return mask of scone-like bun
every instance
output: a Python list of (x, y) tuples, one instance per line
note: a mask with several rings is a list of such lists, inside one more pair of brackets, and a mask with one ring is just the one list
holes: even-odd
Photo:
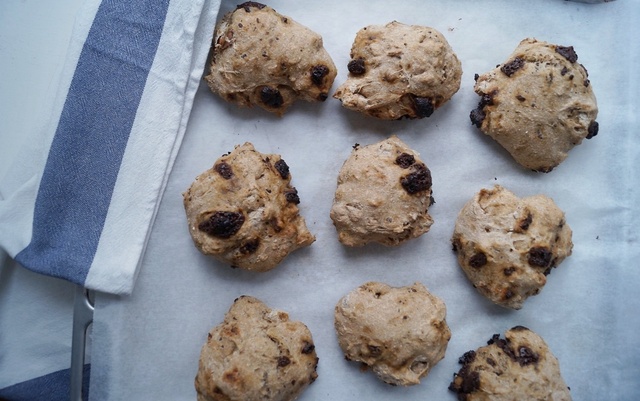
[(256, 2), (245, 2), (223, 17), (216, 28), (209, 73), (205, 78), (211, 90), (230, 102), (247, 107), (257, 105), (268, 111), (281, 115), (297, 98), (308, 101), (323, 101), (327, 99), (329, 91), (333, 84), (337, 71), (331, 57), (324, 48), (321, 36), (286, 16), (279, 14), (272, 8)]
[(348, 79), (337, 90), (333, 96), (341, 101), (343, 106), (381, 119), (393, 120), (403, 118), (421, 118), (428, 117), (439, 107), (449, 100), (459, 89), (462, 74), (461, 63), (442, 34), (434, 28), (412, 25), (406, 25), (395, 21), (383, 26), (379, 25), (367, 26), (359, 31), (352, 46), (348, 67), (349, 73)]
[(256, 298), (244, 296), (237, 299), (226, 314), (222, 323), (211, 330), (201, 352), (198, 371), (195, 380), (198, 401), (282, 401), (295, 400), (317, 377), (316, 371), (318, 360), (310, 331), (302, 322), (290, 321), (287, 313), (270, 308)]
[(391, 287), (383, 283), (368, 282), (343, 297), (335, 306), (335, 327), (339, 343), (347, 360), (361, 362), (372, 368), (373, 372), (386, 383), (405, 386), (418, 384), (444, 356), (451, 334), (446, 321), (446, 308), (444, 303), (419, 283), (403, 287)]
[(343, 165), (338, 176), (337, 188), (330, 216), (338, 232), (340, 242), (349, 246), (361, 246), (371, 242), (377, 242), (389, 246), (398, 244), (426, 233), (434, 221), (427, 212), (432, 201), (431, 192), (432, 180), (430, 171), (424, 163), (419, 159), (419, 155), (394, 135), (389, 139), (363, 147), (356, 145), (350, 156)]
[(263, 154), (255, 150), (252, 144), (247, 142), (217, 160), (212, 168), (199, 175), (183, 195), (184, 204), (191, 236), (197, 248), (203, 253), (214, 257), (232, 266), (254, 271), (266, 271), (275, 267), (291, 252), (314, 242), (315, 238), (308, 230), (297, 206), (300, 200), (296, 189), (290, 185), (291, 176), (288, 165), (278, 154)]
[(475, 91), (481, 98), (478, 107), (470, 113), (471, 122), (503, 146), (519, 164), (526, 168), (541, 172), (549, 172), (567, 158), (570, 149), (581, 143), (584, 138), (590, 139), (598, 133), (599, 126), (596, 120), (598, 110), (595, 96), (592, 90), (586, 69), (577, 61), (578, 57), (573, 48), (555, 45), (533, 39), (524, 39), (504, 63), (482, 75), (476, 75)]
[(558, 361), (541, 337), (527, 328), (517, 325), (505, 333), (505, 340), (497, 333), (488, 341), (488, 345), (466, 353), (458, 360), (463, 366), (454, 377), (449, 389), (457, 394), (460, 401), (515, 401), (528, 400), (551, 401), (568, 401), (572, 399), (568, 387), (562, 378)]
[(498, 305), (519, 310), (527, 298), (538, 294), (546, 283), (546, 276), (572, 252), (572, 232), (565, 219), (565, 215), (549, 197), (542, 195), (519, 198), (509, 191), (497, 185), (492, 189), (482, 189), (463, 207), (458, 216), (452, 238), (453, 248), (457, 255), (459, 264), (472, 284), (482, 294)]

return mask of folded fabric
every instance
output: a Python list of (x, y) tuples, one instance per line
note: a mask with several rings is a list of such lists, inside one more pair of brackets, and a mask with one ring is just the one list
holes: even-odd
[(219, 7), (220, 0), (90, 0), (84, 5), (76, 23), (57, 97), (52, 103), (52, 118), (48, 129), (33, 134), (0, 183), (0, 247), (25, 267), (36, 272), (65, 279), (91, 289), (117, 294), (131, 294), (146, 244), (166, 182), (184, 134), (195, 94), (201, 79)]

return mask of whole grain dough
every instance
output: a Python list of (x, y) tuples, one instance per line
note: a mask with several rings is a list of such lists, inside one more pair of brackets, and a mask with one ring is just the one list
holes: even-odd
[(330, 216), (338, 232), (340, 242), (349, 246), (361, 246), (371, 242), (377, 242), (387, 246), (397, 245), (407, 240), (420, 236), (428, 231), (433, 221), (427, 210), (433, 201), (431, 194), (432, 179), (429, 169), (419, 158), (418, 153), (412, 150), (395, 135), (386, 140), (366, 146), (356, 145), (340, 170), (333, 204)]
[(538, 294), (546, 283), (547, 275), (572, 253), (572, 232), (565, 219), (565, 215), (549, 197), (542, 195), (520, 198), (497, 184), (493, 189), (481, 189), (461, 210), (456, 221), (452, 242), (460, 266), (475, 288), (494, 303), (508, 308), (521, 309), (527, 297)]
[(506, 149), (521, 166), (540, 172), (549, 172), (565, 160), (570, 150), (585, 138), (589, 139), (598, 134), (599, 125), (596, 121), (598, 110), (595, 96), (585, 67), (577, 61), (578, 57), (573, 48), (551, 44), (533, 39), (524, 39), (504, 63), (482, 75), (476, 75), (475, 91), (481, 98), (478, 107), (470, 113), (471, 122)]
[(541, 337), (527, 328), (517, 325), (505, 333), (505, 340), (496, 334), (488, 341), (488, 345), (464, 354), (459, 361), (463, 366), (454, 377), (449, 389), (457, 394), (460, 401), (520, 401), (525, 400), (548, 401), (568, 401), (572, 399), (568, 387), (562, 378), (558, 361)]
[(318, 362), (311, 333), (303, 323), (289, 320), (288, 314), (282, 311), (271, 309), (259, 300), (248, 296), (244, 296), (235, 300), (221, 324), (211, 330), (201, 352), (198, 371), (195, 380), (198, 401), (280, 401), (295, 400), (317, 377), (316, 369)]
[(391, 287), (383, 283), (368, 282), (343, 297), (335, 306), (335, 326), (339, 344), (347, 360), (361, 362), (372, 368), (373, 372), (386, 383), (405, 386), (418, 384), (444, 356), (451, 334), (446, 321), (446, 308), (444, 303), (419, 283), (404, 287)]
[(281, 116), (296, 99), (310, 101), (326, 101), (337, 72), (336, 68), (329, 54), (324, 48), (321, 36), (286, 16), (281, 15), (271, 8), (256, 2), (245, 2), (223, 17), (216, 28), (208, 74), (205, 79), (211, 90), (230, 102), (247, 107), (255, 105)]
[(340, 100), (343, 106), (381, 119), (420, 118), (428, 117), (451, 98), (459, 90), (462, 73), (461, 63), (442, 34), (434, 28), (424, 26), (408, 25), (394, 21), (383, 26), (379, 25), (368, 26), (360, 30), (357, 34), (351, 50), (351, 60), (348, 65), (349, 77), (335, 92), (334, 97)]
[(247, 142), (217, 160), (212, 168), (199, 175), (183, 195), (184, 204), (190, 233), (197, 248), (203, 253), (214, 257), (232, 266), (254, 271), (266, 271), (275, 267), (291, 252), (314, 242), (315, 238), (308, 230), (297, 206), (300, 201), (297, 190), (290, 185), (291, 177), (288, 166), (279, 154), (263, 154), (255, 150), (251, 143)]

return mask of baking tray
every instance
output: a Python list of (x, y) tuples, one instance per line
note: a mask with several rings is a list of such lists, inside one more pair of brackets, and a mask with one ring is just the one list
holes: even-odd
[[(638, 154), (638, 140), (629, 130), (637, 122), (632, 109), (637, 106), (637, 80), (631, 73), (639, 57), (631, 39), (637, 37), (638, 9), (626, 0), (594, 5), (554, 0), (515, 2), (506, 0), (412, 1), (332, 1), (322, 3), (271, 1), (269, 6), (320, 33), (339, 70), (333, 90), (346, 78), (350, 47), (357, 31), (367, 25), (394, 21), (431, 26), (444, 34), (463, 64), (462, 86), (452, 100), (426, 120), (380, 121), (342, 108), (339, 101), (330, 98), (323, 104), (297, 103), (281, 118), (257, 109), (240, 109), (211, 94), (203, 83), (198, 91), (186, 135), (163, 198), (133, 295), (126, 297), (97, 294), (93, 330), (91, 400), (145, 399), (192, 400), (199, 353), (208, 331), (219, 322), (235, 298), (244, 294), (258, 297), (270, 306), (287, 311), (293, 319), (305, 322), (313, 334), (319, 359), (318, 380), (303, 393), (299, 400), (344, 399), (390, 400), (431, 399), (454, 400), (456, 396), (447, 389), (462, 353), (485, 344), (490, 337), (518, 324), (531, 328), (543, 337), (559, 360), (564, 378), (576, 399), (633, 399), (639, 388), (638, 316), (626, 314), (627, 309), (640, 306), (636, 295), (626, 297), (623, 305), (619, 294), (633, 294), (639, 278), (631, 260), (638, 254), (632, 244), (637, 235), (630, 224), (635, 221), (636, 169), (632, 168)], [(478, 103), (473, 77), (505, 61), (521, 39), (528, 37), (573, 47), (586, 67), (598, 100), (600, 133), (571, 151), (568, 159), (548, 175), (521, 169), (502, 148), (471, 125), (468, 114)], [(210, 167), (216, 158), (248, 140), (262, 153), (280, 153), (288, 163), (301, 199), (300, 209), (317, 241), (310, 247), (297, 251), (271, 272), (259, 274), (231, 269), (199, 253), (193, 246), (186, 225), (181, 194), (198, 174)], [(458, 266), (449, 241), (458, 211), (478, 190), (500, 184), (521, 196), (543, 193), (555, 199), (573, 230), (574, 253), (552, 272), (541, 294), (528, 300), (520, 312), (494, 306), (473, 289)], [(446, 302), (452, 337), (445, 357), (419, 385), (405, 388), (385, 385), (358, 365), (345, 360), (336, 341), (333, 325), (333, 308), (340, 297), (370, 279), (400, 286), (419, 281)], [(340, 245), (329, 217), (338, 171), (355, 143), (363, 145), (379, 141), (395, 133), (420, 154), (432, 173), (435, 204), (429, 210), (435, 221), (429, 233), (398, 247), (368, 246), (352, 249)], [(237, 2), (223, 1), (220, 15), (234, 8)]]

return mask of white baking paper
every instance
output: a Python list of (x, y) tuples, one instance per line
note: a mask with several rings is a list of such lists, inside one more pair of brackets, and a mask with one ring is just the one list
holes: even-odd
[[(357, 31), (367, 25), (397, 21), (434, 27), (444, 34), (460, 59), (464, 73), (459, 92), (430, 118), (419, 120), (382, 121), (344, 109), (332, 98), (321, 104), (296, 103), (281, 119), (260, 109), (240, 109), (211, 94), (204, 83), (197, 94), (189, 126), (160, 207), (134, 294), (128, 297), (97, 295), (93, 337), (91, 400), (195, 400), (194, 382), (200, 350), (209, 330), (220, 322), (236, 296), (253, 295), (307, 324), (313, 334), (319, 360), (318, 379), (302, 395), (299, 400), (456, 400), (455, 394), (447, 390), (462, 354), (485, 344), (489, 337), (520, 324), (540, 333), (560, 361), (561, 370), (575, 400), (633, 400), (640, 394), (640, 352), (638, 217), (638, 161), (640, 142), (636, 133), (639, 88), (637, 76), (639, 6), (631, 0), (592, 5), (558, 0), (514, 1), (506, 0), (356, 1), (291, 2), (273, 0), (269, 5), (319, 33), (340, 71), (333, 89), (346, 78), (350, 47)], [(468, 114), (480, 100), (473, 91), (474, 74), (484, 72), (505, 61), (522, 38), (530, 37), (574, 48), (587, 69), (598, 100), (600, 133), (571, 151), (568, 159), (548, 175), (523, 170), (502, 148), (471, 125)], [(199, 173), (210, 167), (218, 157), (248, 140), (262, 153), (280, 153), (287, 162), (301, 199), (300, 210), (317, 240), (311, 247), (294, 252), (275, 270), (265, 273), (249, 273), (228, 267), (198, 253), (187, 230), (181, 195)], [(499, 184), (522, 196), (546, 193), (562, 208), (573, 231), (574, 253), (552, 272), (542, 293), (529, 299), (520, 312), (493, 305), (474, 290), (458, 266), (449, 241), (459, 208), (478, 191)], [(445, 357), (419, 385), (405, 388), (388, 386), (343, 357), (336, 340), (333, 324), (333, 308), (341, 296), (371, 279), (399, 286), (419, 281), (446, 302), (452, 336)], [(394, 133), (420, 154), (432, 172), (435, 203), (430, 210), (435, 222), (428, 234), (394, 248), (372, 245), (350, 250), (339, 243), (329, 215), (339, 169), (356, 142), (362, 145), (378, 142)], [(237, 3), (223, 0), (222, 14), (234, 8)]]

